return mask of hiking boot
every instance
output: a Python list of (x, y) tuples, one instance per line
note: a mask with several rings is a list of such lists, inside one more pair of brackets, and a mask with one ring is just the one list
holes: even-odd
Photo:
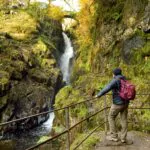
[(114, 141), (117, 142), (118, 140), (118, 138), (114, 138), (109, 136), (110, 137), (105, 138), (110, 141)]
[(126, 140), (122, 139), (121, 141), (122, 143), (126, 143)]

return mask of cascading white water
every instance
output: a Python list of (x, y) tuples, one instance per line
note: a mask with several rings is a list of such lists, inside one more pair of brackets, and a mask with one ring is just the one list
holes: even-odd
[(47, 121), (43, 123), (42, 127), (45, 128), (46, 131), (49, 132), (50, 132), (53, 124), (54, 117), (55, 117), (53, 112), (49, 114), (49, 117)]
[(67, 84), (71, 83), (70, 82), (70, 75), (71, 65), (71, 61), (74, 56), (74, 53), (73, 48), (71, 42), (71, 41), (65, 33), (63, 31), (62, 35), (63, 33), (64, 43), (65, 43), (64, 52), (61, 57), (60, 60), (60, 68), (62, 72), (63, 76), (63, 81)]

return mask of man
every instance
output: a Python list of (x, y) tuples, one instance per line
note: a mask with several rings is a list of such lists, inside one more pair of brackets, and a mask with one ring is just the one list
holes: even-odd
[(108, 137), (108, 140), (115, 141), (117, 142), (118, 140), (118, 135), (116, 129), (115, 120), (118, 114), (120, 113), (121, 124), (122, 128), (121, 133), (121, 142), (124, 143), (126, 142), (127, 130), (127, 121), (128, 107), (129, 101), (126, 101), (122, 100), (120, 96), (119, 97), (119, 92), (121, 84), (120, 79), (125, 79), (125, 78), (122, 74), (122, 70), (119, 68), (117, 68), (113, 70), (113, 77), (114, 79), (103, 89), (94, 97), (100, 97), (105, 94), (111, 90), (112, 90), (113, 102), (112, 106), (111, 106), (108, 118), (110, 131), (110, 137)]

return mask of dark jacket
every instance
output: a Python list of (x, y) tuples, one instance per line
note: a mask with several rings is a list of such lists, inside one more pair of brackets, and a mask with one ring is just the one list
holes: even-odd
[(120, 105), (129, 103), (129, 101), (123, 101), (119, 95), (118, 92), (119, 94), (120, 84), (120, 80), (118, 79), (125, 79), (125, 77), (121, 75), (116, 75), (118, 76), (115, 76), (113, 80), (107, 85), (106, 86), (105, 88), (100, 91), (97, 95), (99, 97), (100, 97), (105, 94), (111, 90), (112, 90), (113, 102), (113, 104)]

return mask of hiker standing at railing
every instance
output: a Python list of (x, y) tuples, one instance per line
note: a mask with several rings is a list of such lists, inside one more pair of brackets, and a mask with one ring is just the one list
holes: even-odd
[(127, 81), (124, 79), (126, 79), (122, 74), (122, 70), (119, 68), (117, 68), (113, 70), (113, 80), (103, 89), (94, 97), (100, 97), (105, 94), (111, 90), (112, 90), (113, 102), (113, 103), (110, 109), (108, 117), (110, 133), (110, 136), (107, 137), (107, 139), (113, 141), (117, 142), (119, 140), (116, 128), (115, 121), (116, 118), (119, 113), (120, 113), (121, 126), (122, 126), (121, 132), (121, 136), (120, 138), (122, 143), (124, 143), (126, 142), (127, 132), (127, 120), (128, 110), (129, 100), (134, 99), (135, 97), (135, 86), (131, 84)]

